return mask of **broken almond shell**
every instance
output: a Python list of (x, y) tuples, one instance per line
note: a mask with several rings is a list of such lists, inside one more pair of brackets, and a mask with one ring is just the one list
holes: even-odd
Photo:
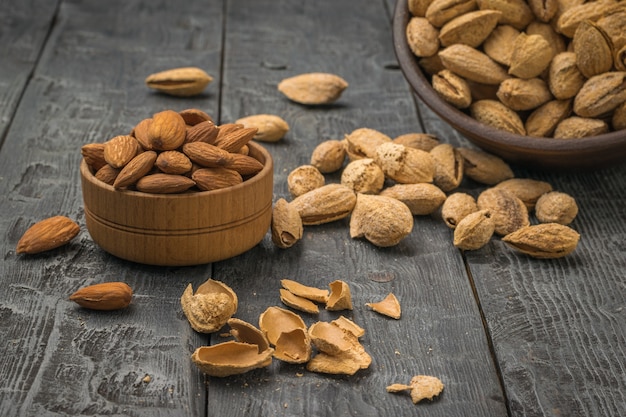
[(279, 307), (271, 306), (266, 309), (259, 317), (259, 327), (266, 336), (271, 345), (275, 346), (281, 334), (289, 332), (295, 329), (308, 329), (302, 318), (297, 314), (291, 311)]
[(306, 363), (311, 359), (312, 352), (311, 340), (306, 329), (296, 328), (291, 331), (281, 333), (276, 342), (274, 356), (275, 358), (289, 363), (297, 364)]
[(316, 304), (311, 301), (307, 299), (294, 294), (289, 291), (284, 289), (280, 289), (280, 298), (283, 303), (288, 306), (301, 311), (312, 314), (319, 314), (319, 308)]
[(386, 298), (379, 302), (375, 303), (366, 303), (366, 306), (371, 308), (375, 312), (382, 314), (395, 319), (400, 319), (401, 315), (401, 308), (400, 304), (398, 300), (393, 293), (389, 293)]
[(254, 369), (265, 367), (271, 364), (274, 351), (272, 348), (259, 352), (257, 345), (233, 341), (230, 341), (211, 346), (204, 346), (196, 349), (192, 355), (192, 360), (198, 367), (203, 372), (208, 375), (218, 377), (224, 377), (244, 373)]
[(329, 295), (329, 291), (316, 288), (315, 287), (307, 286), (295, 281), (287, 279), (281, 280), (281, 285), (287, 290), (296, 295), (310, 300), (316, 302), (322, 303), (326, 303), (328, 299)]
[(222, 282), (209, 279), (197, 288), (195, 295), (191, 284), (188, 285), (181, 297), (181, 305), (185, 315), (193, 329), (202, 333), (211, 333), (220, 329), (237, 311), (238, 301), (236, 294), (232, 289)]
[(330, 294), (326, 304), (326, 309), (330, 311), (348, 310), (352, 310), (353, 307), (352, 304), (350, 288), (346, 282), (340, 280), (336, 280), (329, 284), (330, 288)]

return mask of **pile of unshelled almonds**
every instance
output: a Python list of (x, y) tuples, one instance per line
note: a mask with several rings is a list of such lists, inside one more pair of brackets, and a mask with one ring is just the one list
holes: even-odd
[(288, 130), (288, 125), (279, 117), (268, 115), (254, 115), (229, 124), (216, 125), (208, 114), (198, 109), (190, 109), (181, 111), (165, 110), (139, 122), (129, 134), (116, 136), (103, 143), (91, 143), (82, 146), (81, 153), (97, 179), (118, 189), (130, 189), (144, 192), (165, 194), (192, 191), (209, 191), (239, 184), (258, 173), (264, 166), (261, 162), (248, 154), (248, 142), (253, 139), (270, 141), (276, 139), (268, 131), (281, 136)]
[[(288, 174), (288, 188), (293, 198), (289, 201), (283, 198), (275, 201), (271, 228), (273, 243), (282, 248), (291, 247), (302, 238), (304, 226), (323, 224), (349, 217), (350, 237), (364, 238), (377, 246), (384, 247), (396, 245), (412, 231), (415, 217), (440, 213), (445, 224), (454, 230), (454, 246), (464, 250), (476, 250), (488, 243), (495, 234), (511, 247), (536, 258), (555, 258), (564, 256), (574, 251), (579, 241), (579, 234), (569, 226), (579, 211), (574, 199), (566, 193), (555, 191), (549, 183), (537, 180), (516, 178), (508, 164), (498, 157), (479, 150), (441, 143), (432, 135), (421, 133), (406, 134), (393, 139), (381, 132), (368, 128), (359, 128), (346, 135), (344, 140), (328, 140), (319, 144), (312, 153), (310, 164), (297, 167)], [(468, 193), (455, 192), (465, 177), (487, 186), (476, 198)], [(325, 175), (342, 169), (340, 183), (326, 183)], [(538, 222), (531, 225), (531, 213)]]
[(570, 138), (586, 137), (626, 128), (626, 3), (613, 0), (408, 0), (408, 7), (412, 15), (406, 28), (406, 38), (421, 67), (431, 77), (432, 87), (448, 102), (459, 109), (468, 109), (470, 115), (482, 123), (517, 134), (539, 137)]

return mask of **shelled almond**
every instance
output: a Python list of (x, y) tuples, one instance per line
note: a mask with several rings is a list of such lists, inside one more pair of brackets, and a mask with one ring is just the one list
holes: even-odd
[(169, 194), (191, 191), (208, 191), (233, 186), (251, 178), (263, 168), (263, 164), (251, 156), (247, 155), (247, 143), (256, 136), (257, 128), (246, 127), (242, 124), (233, 123), (217, 126), (209, 115), (198, 109), (188, 109), (179, 112), (165, 110), (139, 122), (128, 135), (118, 135), (103, 143), (91, 143), (82, 146), (81, 153), (97, 179), (119, 190), (125, 189), (153, 193)]
[[(570, 2), (523, 0), (435, 0), (421, 2), (419, 7), (409, 3), (410, 18), (405, 31), (408, 45), (426, 74), (430, 75), (434, 90), (445, 100), (457, 108), (466, 109), (470, 115), (486, 125), (517, 134), (540, 137), (573, 138), (592, 136), (625, 128), (612, 116), (626, 100), (626, 3), (613, 0), (595, 0), (584, 2)], [(561, 105), (551, 104), (547, 110), (557, 111), (546, 119), (539, 118), (546, 110), (530, 115), (533, 111), (555, 101), (562, 101)], [(495, 87), (494, 93), (484, 96), (487, 84)]]

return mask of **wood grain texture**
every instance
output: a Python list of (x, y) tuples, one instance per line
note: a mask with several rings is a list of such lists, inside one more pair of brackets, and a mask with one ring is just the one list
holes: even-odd
[[(147, 74), (171, 67), (197, 64), (213, 74), (219, 74), (221, 42), (221, 4), (189, 4), (183, 9), (171, 2), (135, 1), (70, 1), (62, 3), (56, 16), (38, 16), (51, 7), (39, 7), (37, 24), (55, 19), (55, 26), (12, 120), (0, 154), (0, 211), (9, 214), (1, 219), (3, 262), (0, 267), (3, 289), (0, 299), (3, 354), (0, 360), (0, 414), (20, 416), (63, 415), (204, 415), (206, 394), (202, 377), (188, 360), (192, 350), (206, 340), (191, 330), (180, 309), (179, 298), (188, 282), (198, 285), (211, 275), (211, 265), (182, 269), (153, 268), (117, 260), (94, 245), (85, 229), (78, 169), (82, 144), (102, 141), (129, 131), (138, 121), (163, 109), (201, 107), (210, 113), (217, 108), (217, 90), (209, 88), (205, 94), (189, 100), (175, 99), (152, 92), (143, 84)], [(25, 229), (36, 221), (59, 213), (77, 220), (84, 230), (67, 246), (38, 256), (15, 256), (15, 244)], [(109, 314), (86, 311), (67, 300), (70, 294), (84, 285), (111, 280), (126, 281), (136, 293), (129, 309)], [(28, 19), (14, 19), (22, 24), (2, 33), (2, 45), (29, 28)], [(31, 46), (37, 57), (42, 41), (34, 33)], [(10, 118), (14, 110), (3, 108), (2, 119)], [(26, 8), (37, 9), (35, 2), (21, 2)]]
[(50, 29), (58, 6), (59, 1), (34, 0), (30, 1), (8, 0), (0, 3), (0, 57), (3, 57), (0, 61), (0, 144), (2, 143), (11, 120), (26, 85), (33, 72)]
[[(393, 248), (379, 249), (365, 241), (349, 239), (348, 220), (306, 228), (304, 238), (295, 246), (286, 250), (276, 248), (268, 238), (244, 255), (215, 265), (214, 277), (232, 286), (241, 299), (236, 316), (258, 326), (258, 316), (269, 306), (282, 306), (279, 297), (280, 279), (287, 278), (324, 289), (337, 278), (349, 283), (353, 295), (354, 311), (320, 312), (319, 317), (302, 314), (308, 326), (318, 319), (328, 321), (345, 314), (367, 330), (362, 342), (374, 360), (370, 368), (351, 377), (314, 374), (301, 367), (275, 361), (269, 368), (226, 379), (208, 378), (209, 416), (252, 415), (380, 415), (504, 415), (506, 411), (480, 319), (459, 253), (452, 248), (450, 231), (436, 218), (418, 218), (413, 235)], [(313, 149), (321, 140), (341, 138), (358, 127), (371, 127), (393, 136), (420, 130), (412, 99), (400, 72), (394, 69), (389, 19), (384, 2), (360, 3), (356, 14), (352, 2), (325, 1), (301, 4), (287, 1), (254, 1), (246, 7), (228, 7), (225, 46), (224, 85), (221, 114), (224, 122), (249, 114), (265, 112), (282, 116), (292, 128), (283, 141), (265, 145), (275, 158), (275, 196), (290, 199), (285, 180), (292, 169), (308, 162)], [(281, 78), (313, 71), (332, 72), (348, 80), (349, 87), (334, 105), (309, 107), (293, 104), (275, 90)], [(385, 387), (393, 382), (408, 383), (413, 375), (421, 373), (437, 375), (447, 386), (441, 399), (415, 407), (408, 396), (387, 394)], [(396, 321), (376, 314), (364, 304), (380, 300), (393, 290), (403, 307), (403, 319)], [(211, 343), (227, 340), (215, 334)], [(338, 181), (331, 174), (327, 181)]]
[(626, 402), (626, 382), (623, 377), (626, 361), (626, 326), (624, 306), (626, 302), (626, 249), (624, 237), (626, 233), (624, 204), (626, 167), (617, 167), (596, 172), (534, 175), (538, 179), (550, 182), (554, 188), (574, 196), (579, 206), (579, 214), (571, 226), (582, 235), (576, 252), (563, 259), (541, 261), (517, 254), (497, 239), (485, 252), (468, 255), (468, 261), (491, 333), (510, 401), (512, 415), (543, 416), (578, 415), (597, 416), (622, 415)]

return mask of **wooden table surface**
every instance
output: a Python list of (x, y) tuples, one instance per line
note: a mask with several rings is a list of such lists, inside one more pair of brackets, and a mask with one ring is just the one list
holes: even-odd
[[(138, 121), (164, 109), (202, 108), (222, 124), (250, 114), (267, 113), (281, 115), (292, 128), (282, 141), (264, 145), (274, 157), (274, 199), (289, 198), (286, 179), (291, 169), (308, 162), (315, 145), (326, 139), (338, 139), (360, 127), (374, 128), (392, 137), (411, 132), (426, 132), (456, 146), (472, 146), (415, 98), (397, 65), (390, 31), (394, 0), (319, 0), (315, 1), (261, 0), (201, 1), (125, 0), (5, 0), (0, 3), (0, 226), (3, 261), (0, 265), (0, 415), (7, 416), (483, 416), (619, 416), (626, 408), (626, 165), (607, 167), (591, 172), (548, 173), (513, 165), (516, 176), (543, 180), (576, 198), (581, 212), (572, 225), (582, 236), (575, 253), (558, 260), (536, 260), (512, 251), (497, 237), (481, 250), (463, 253), (452, 247), (452, 233), (436, 215), (416, 217), (413, 232), (397, 246), (383, 249), (350, 237), (347, 220), (306, 228), (302, 241), (287, 251), (274, 246), (268, 233), (261, 243), (246, 253), (226, 261), (191, 267), (160, 267), (140, 265), (115, 258), (95, 245), (86, 230), (79, 176), (80, 146), (128, 132)], [(322, 311), (318, 317), (303, 315), (307, 324), (345, 314), (367, 330), (361, 342), (372, 357), (372, 366), (350, 377), (319, 374), (275, 360), (270, 367), (225, 379), (205, 377), (189, 359), (195, 348), (226, 340), (218, 334), (209, 336), (193, 332), (181, 311), (180, 296), (190, 282), (196, 287), (209, 278), (224, 281), (237, 292), (240, 302), (236, 317), (257, 325), (259, 314), (272, 305), (280, 306), (280, 279), (288, 278), (322, 288), (338, 278), (350, 284), (355, 309), (349, 313)], [(336, 104), (316, 108), (294, 104), (278, 93), (275, 85), (284, 78), (313, 70), (340, 75), (351, 84)], [(16, 255), (15, 246), (23, 232), (37, 220), (61, 214), (77, 220), (82, 230), (69, 245), (38, 255)], [(180, 66), (200, 66), (215, 78), (202, 96), (178, 99), (153, 92), (143, 84), (147, 74)], [(136, 294), (129, 309), (107, 313), (84, 310), (67, 299), (74, 290), (92, 283), (125, 280)], [(386, 385), (407, 382), (417, 373), (440, 377), (446, 389), (436, 400), (413, 405), (408, 396), (386, 393)], [(403, 317), (396, 321), (371, 312), (364, 304), (381, 299), (393, 291), (402, 303)], [(466, 180), (459, 189), (477, 195), (485, 186)]]

